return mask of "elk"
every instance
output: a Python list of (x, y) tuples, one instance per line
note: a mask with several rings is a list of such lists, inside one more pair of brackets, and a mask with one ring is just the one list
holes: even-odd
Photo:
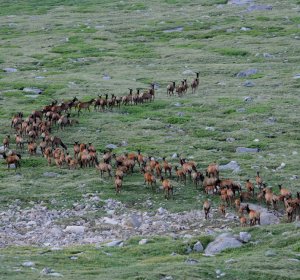
[(9, 169), (11, 164), (14, 164), (16, 169), (19, 167), (20, 169), (21, 167), (20, 161), (21, 159), (21, 155), (17, 153), (9, 154), (11, 155), (6, 155), (5, 151), (3, 154), (3, 158), (4, 158), (7, 164), (7, 168)]
[(203, 205), (203, 209), (205, 214), (205, 218), (206, 220), (208, 219), (211, 206), (211, 204), (209, 200), (205, 200)]
[(218, 209), (219, 211), (223, 216), (224, 217), (225, 217), (226, 211), (226, 206), (224, 204), (220, 204)]
[(9, 148), (10, 140), (10, 135), (9, 135), (5, 136), (5, 138), (3, 140), (3, 145), (4, 149), (8, 149)]
[(163, 167), (165, 175), (166, 177), (167, 173), (169, 173), (169, 177), (171, 177), (172, 167), (172, 165), (171, 164), (167, 162), (165, 157), (162, 158), (163, 162)]
[(115, 176), (115, 186), (116, 194), (120, 193), (121, 191), (123, 181), (122, 180), (119, 176)]
[(112, 169), (111, 165), (106, 163), (100, 163), (96, 162), (96, 169), (99, 170), (101, 178), (102, 176), (103, 178), (103, 174), (106, 172), (107, 172), (109, 177), (112, 177), (111, 173)]
[(249, 208), (249, 205), (247, 204), (245, 209), (247, 212), (249, 216), (250, 224), (250, 226), (253, 226), (257, 224), (260, 225), (260, 212), (258, 211), (253, 210)]
[(89, 108), (94, 101), (94, 99), (89, 100), (91, 101), (83, 102), (79, 102), (77, 105), (78, 113), (78, 117), (82, 109), (85, 109), (89, 111), (90, 113), (90, 108)]
[(170, 180), (166, 179), (165, 180), (162, 176), (161, 179), (162, 185), (165, 195), (165, 199), (169, 199), (172, 195), (172, 198), (174, 198), (173, 195), (173, 186), (171, 184)]
[(178, 167), (177, 166), (173, 167), (175, 168), (175, 172), (177, 177), (177, 181), (183, 181), (184, 184), (186, 184), (186, 171), (185, 173), (184, 169), (178, 169)]
[(282, 184), (280, 184), (278, 185), (280, 192), (280, 194), (285, 197), (287, 198), (291, 198), (292, 197), (292, 193), (287, 189), (282, 187)]
[(192, 92), (193, 93), (195, 93), (199, 85), (199, 72), (196, 72), (196, 77), (191, 84)]
[(261, 177), (260, 178), (260, 174), (257, 170), (256, 181), (256, 185), (257, 185), (259, 189), (261, 189), (263, 185), (263, 181)]
[(252, 182), (251, 183), (249, 179), (247, 179), (246, 182), (245, 186), (246, 186), (247, 191), (252, 194), (253, 198), (254, 196), (254, 186)]
[(174, 94), (174, 91), (176, 87), (175, 85), (175, 81), (172, 81), (167, 87), (167, 95), (171, 96), (172, 95)]
[(22, 150), (24, 147), (24, 139), (18, 134), (16, 134), (15, 139), (16, 143), (16, 147)]
[(31, 141), (29, 142), (28, 143), (28, 151), (30, 155), (36, 154), (37, 149), (37, 145), (36, 142), (32, 141)]
[(143, 169), (142, 167), (141, 171), (144, 175), (144, 184), (147, 184), (148, 186), (150, 185), (152, 189), (153, 192), (154, 190), (154, 185), (156, 184), (156, 180), (153, 174), (149, 172), (146, 172), (144, 167)]
[(209, 177), (218, 177), (219, 175), (219, 166), (215, 163), (211, 163), (213, 164), (209, 164), (206, 170), (206, 176)]

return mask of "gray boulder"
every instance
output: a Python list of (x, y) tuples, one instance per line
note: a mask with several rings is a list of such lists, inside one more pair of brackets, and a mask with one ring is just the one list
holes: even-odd
[(241, 71), (236, 75), (238, 78), (242, 78), (250, 76), (255, 74), (259, 71), (258, 70), (254, 68), (255, 69), (250, 69), (242, 71)]
[(44, 91), (38, 88), (29, 88), (25, 87), (23, 90), (23, 92), (27, 93), (40, 94)]
[(12, 68), (8, 67), (9, 68), (5, 68), (2, 70), (8, 73), (12, 73), (17, 72), (17, 69), (16, 68)]
[(205, 254), (208, 255), (214, 255), (219, 253), (227, 249), (233, 248), (237, 248), (242, 246), (242, 243), (236, 239), (230, 234), (222, 234), (217, 237), (216, 238), (213, 242), (209, 243), (205, 250)]
[(238, 147), (237, 149), (236, 147), (236, 152), (239, 153), (256, 153), (260, 151), (258, 148), (252, 148)]
[(193, 251), (198, 252), (202, 252), (204, 250), (203, 246), (200, 241), (198, 241), (194, 244), (193, 248)]
[(222, 165), (219, 166), (219, 170), (232, 170), (234, 172), (238, 172), (240, 171), (240, 167), (238, 163), (235, 161), (230, 161), (228, 164)]
[(83, 226), (67, 226), (65, 230), (65, 232), (79, 234), (83, 234), (85, 230), (85, 227)]
[(249, 241), (251, 238), (251, 234), (247, 232), (240, 232), (239, 235), (238, 239), (241, 241), (245, 243), (249, 242)]
[(111, 149), (115, 149), (118, 147), (116, 145), (112, 144), (108, 144), (107, 146), (106, 144), (106, 148)]
[(110, 247), (114, 247), (119, 246), (120, 248), (123, 244), (123, 241), (121, 240), (115, 240), (110, 242), (105, 244), (105, 246)]

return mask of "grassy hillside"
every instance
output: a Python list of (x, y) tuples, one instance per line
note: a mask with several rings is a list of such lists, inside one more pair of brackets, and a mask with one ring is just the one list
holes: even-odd
[[(68, 100), (76, 96), (81, 100), (88, 100), (104, 94), (126, 95), (129, 88), (148, 88), (151, 81), (157, 85), (155, 102), (135, 106), (122, 106), (106, 112), (84, 112), (78, 117), (73, 111), (72, 115), (79, 123), (62, 131), (54, 129), (53, 134), (59, 135), (71, 150), (74, 142), (92, 142), (100, 154), (108, 143), (119, 146), (114, 151), (118, 154), (141, 149), (143, 154), (156, 157), (166, 157), (171, 163), (178, 163), (178, 159), (171, 157), (174, 153), (193, 159), (202, 172), (212, 161), (222, 165), (235, 160), (242, 169), (237, 173), (222, 171), (221, 176), (231, 178), (244, 184), (247, 178), (253, 179), (259, 170), (264, 180), (278, 192), (276, 185), (280, 182), (295, 193), (300, 190), (298, 182), (300, 154), (299, 145), (300, 134), (298, 126), (300, 101), (299, 97), (300, 51), (299, 46), (300, 4), (298, 0), (283, 1), (257, 0), (248, 5), (233, 5), (221, 0), (181, 1), (174, 0), (154, 1), (54, 1), (0, 1), (0, 139), (9, 134), (13, 137), (15, 131), (10, 128), (11, 117), (20, 110), (26, 116), (34, 110), (38, 110), (53, 100)], [(149, 251), (138, 248), (135, 238), (129, 247), (112, 250), (114, 261), (103, 260), (108, 257), (91, 247), (77, 249), (85, 252), (82, 263), (73, 262), (68, 259), (75, 249), (69, 248), (62, 251), (45, 253), (45, 248), (7, 248), (1, 255), (5, 262), (1, 269), (8, 279), (26, 276), (30, 279), (39, 279), (39, 274), (29, 270), (18, 275), (13, 270), (16, 261), (11, 258), (16, 256), (23, 260), (31, 256), (40, 261), (39, 267), (49, 266), (64, 258), (57, 271), (70, 278), (77, 276), (92, 279), (107, 279), (105, 275), (113, 275), (108, 279), (160, 279), (162, 274), (172, 274), (174, 279), (215, 278), (214, 268), (225, 269), (224, 259), (239, 258), (233, 265), (233, 272), (225, 271), (229, 279), (244, 279), (242, 263), (247, 271), (257, 267), (248, 279), (292, 279), (287, 271), (297, 270), (297, 263), (280, 258), (278, 272), (271, 261), (266, 264), (267, 270), (261, 267), (264, 248), (270, 244), (266, 236), (262, 236), (264, 247), (250, 245), (243, 249), (229, 252), (215, 259), (196, 256), (203, 265), (189, 266), (184, 263), (186, 256), (168, 256), (180, 245), (167, 238), (159, 238), (153, 243), (146, 245)], [(115, 198), (112, 180), (100, 177), (94, 168), (71, 170), (48, 166), (47, 161), (39, 155), (30, 156), (24, 151), (21, 171), (7, 170), (4, 160), (0, 158), (0, 209), (5, 211), (15, 202), (23, 209), (39, 202), (51, 209), (71, 209), (74, 203), (82, 203), (84, 194), (97, 192), (102, 199)], [(185, 186), (175, 181), (175, 201), (166, 201), (161, 193), (153, 194), (143, 186), (143, 178), (136, 167), (135, 175), (125, 177), (122, 194), (116, 198), (133, 210), (147, 210), (144, 201), (151, 199), (154, 208), (163, 207), (173, 212), (202, 208), (202, 201), (207, 197), (189, 183)], [(273, 230), (278, 233), (271, 237), (279, 255), (289, 258), (300, 249), (288, 241), (284, 245), (278, 236), (288, 227), (284, 224), (271, 228), (251, 229), (255, 237)], [(200, 86), (194, 95), (190, 91), (183, 97), (167, 96), (166, 88), (170, 81), (178, 83), (185, 78), (190, 82), (200, 71)], [(237, 153), (237, 147), (260, 148), (259, 153)], [(256, 68), (256, 73), (247, 77), (238, 77), (238, 72)], [(22, 91), (26, 87), (42, 89), (42, 94), (36, 95)], [(46, 177), (44, 172), (55, 172), (60, 176)], [(90, 274), (82, 269), (88, 265), (92, 267)], [(69, 274), (68, 264), (72, 266), (75, 275)], [(10, 72), (5, 68), (15, 68), (17, 72)], [(103, 215), (100, 203), (98, 216)], [(292, 225), (287, 228), (296, 233)], [(16, 149), (12, 140), (11, 148)], [(219, 199), (214, 199), (215, 207)], [(168, 250), (160, 251), (165, 246)]]

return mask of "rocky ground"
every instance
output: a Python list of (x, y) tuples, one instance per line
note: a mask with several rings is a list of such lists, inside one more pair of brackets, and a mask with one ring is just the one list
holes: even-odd
[[(7, 210), (0, 212), (0, 246), (5, 247), (11, 245), (34, 245), (55, 247), (76, 244), (97, 244), (115, 240), (125, 240), (133, 236), (169, 235), (175, 237), (190, 237), (201, 234), (213, 234), (231, 231), (231, 228), (238, 225), (238, 218), (234, 212), (228, 212), (225, 218), (221, 217), (217, 209), (212, 209), (211, 216), (209, 221), (205, 221), (203, 210), (196, 210), (186, 211), (179, 213), (171, 213), (161, 207), (157, 209), (151, 209), (152, 204), (150, 200), (145, 202), (149, 207), (149, 212), (143, 211), (128, 210), (120, 201), (112, 199), (103, 200), (96, 194), (88, 194), (84, 196), (82, 201), (73, 205), (73, 209), (63, 210), (50, 209), (42, 204), (33, 204), (31, 208), (22, 209), (17, 200), (14, 204), (10, 205)], [(250, 208), (261, 211), (261, 221), (262, 225), (273, 224), (279, 223), (279, 219), (282, 215), (278, 212), (270, 211), (262, 207), (250, 204)], [(90, 218), (99, 211), (106, 213), (98, 218)]]

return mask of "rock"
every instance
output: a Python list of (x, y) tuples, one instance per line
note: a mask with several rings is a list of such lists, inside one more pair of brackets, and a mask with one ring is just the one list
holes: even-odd
[(11, 68), (9, 67), (7, 68), (3, 68), (3, 72), (4, 71), (8, 73), (13, 73), (19, 71), (15, 68)]
[(26, 261), (22, 263), (22, 266), (25, 267), (31, 267), (35, 266), (35, 263), (31, 261)]
[(269, 250), (265, 252), (265, 256), (268, 257), (272, 257), (277, 255), (277, 253), (273, 250)]
[(225, 261), (226, 264), (235, 263), (238, 261), (232, 258)]
[(236, 147), (236, 152), (239, 153), (256, 153), (260, 151), (260, 149), (258, 148), (252, 148), (238, 147), (237, 149)]
[(203, 246), (200, 241), (198, 241), (194, 244), (193, 248), (193, 251), (198, 252), (202, 252), (204, 250)]
[(251, 234), (247, 232), (240, 232), (239, 235), (239, 240), (245, 243), (249, 242), (249, 241), (251, 238)]
[(103, 223), (107, 224), (116, 225), (120, 223), (117, 221), (117, 220), (106, 217), (103, 218)]
[(157, 213), (160, 215), (163, 215), (169, 212), (165, 209), (161, 207), (157, 209)]
[(238, 78), (242, 78), (250, 76), (255, 74), (259, 71), (258, 70), (254, 68), (255, 69), (250, 69), (242, 71), (241, 71), (236, 75)]
[(52, 269), (47, 267), (45, 267), (41, 272), (42, 275), (56, 277), (62, 277), (64, 276), (60, 273), (56, 272)]
[(141, 245), (147, 244), (148, 242), (148, 240), (146, 239), (141, 239), (138, 244)]
[(228, 137), (227, 139), (226, 137), (226, 142), (231, 143), (233, 143), (235, 140), (236, 139), (232, 137)]
[(243, 86), (248, 87), (254, 87), (255, 85), (255, 83), (251, 81), (245, 81), (243, 84)]
[(240, 171), (240, 167), (238, 163), (235, 161), (230, 161), (228, 164), (224, 165), (219, 165), (219, 170), (231, 170), (235, 172), (239, 172)]
[(242, 246), (242, 243), (233, 237), (234, 236), (221, 234), (220, 236), (216, 237), (216, 238), (213, 242), (209, 243), (205, 250), (205, 254), (209, 255), (213, 255), (218, 253), (226, 249), (233, 248), (237, 248)]
[(139, 228), (143, 222), (143, 216), (140, 214), (132, 214), (130, 217), (132, 224), (134, 227), (135, 228)]
[(171, 280), (175, 279), (171, 276), (164, 276), (159, 279), (161, 280)]
[(296, 228), (300, 228), (300, 222), (298, 221), (296, 222), (294, 223), (296, 224), (294, 224)]
[(254, 0), (228, 0), (227, 4), (236, 5), (244, 5), (252, 3)]
[(292, 78), (296, 79), (300, 79), (300, 74), (297, 74)]
[(109, 149), (116, 149), (117, 147), (117, 146), (113, 144), (110, 144), (106, 145), (106, 148)]
[(177, 153), (174, 153), (172, 156), (173, 159), (178, 157)]
[(243, 31), (250, 31), (251, 29), (252, 28), (245, 27), (241, 27), (240, 30)]
[(253, 98), (249, 96), (248, 96), (244, 98), (244, 102), (252, 102), (253, 100)]
[(177, 116), (181, 117), (184, 116), (184, 112), (179, 112), (178, 111)]
[(113, 241), (112, 241), (108, 243), (105, 244), (106, 247), (114, 247), (119, 246), (119, 247), (123, 246), (123, 241), (121, 240), (115, 240)]
[(280, 224), (278, 223), (280, 223), (280, 219), (272, 213), (268, 212), (261, 212), (260, 221), (261, 225)]
[[(260, 221), (261, 225), (279, 224), (280, 222), (280, 220), (274, 213), (270, 212), (265, 208), (255, 204), (249, 203), (248, 204), (250, 209), (252, 209), (261, 213), (260, 217)], [(243, 205), (245, 205), (244, 203)]]
[(192, 249), (189, 245), (186, 250), (186, 254), (190, 254), (192, 251)]
[(36, 76), (35, 79), (45, 79), (45, 77), (43, 76)]
[(61, 176), (57, 173), (53, 172), (45, 172), (44, 171), (43, 176), (48, 177), (58, 177)]
[(27, 224), (27, 226), (33, 227), (37, 225), (38, 224), (34, 221), (29, 221)]
[(246, 109), (244, 108), (240, 108), (236, 109), (236, 112), (241, 113), (247, 112), (246, 111)]
[(274, 56), (268, 53), (263, 53), (263, 57), (266, 58), (274, 58)]
[(178, 32), (182, 32), (183, 31), (183, 27), (181, 26), (177, 26), (179, 27), (176, 27), (162, 31), (165, 33)]
[(191, 265), (195, 265), (199, 263), (199, 261), (198, 260), (189, 258), (190, 259), (188, 259), (184, 262)]
[(283, 169), (286, 165), (286, 164), (282, 162), (280, 165), (280, 167), (279, 165), (276, 169), (276, 171)]
[(9, 168), (15, 169), (16, 168), (15, 164), (9, 164)]
[(65, 230), (65, 232), (79, 234), (83, 234), (85, 231), (85, 227), (83, 226), (67, 226)]
[(109, 75), (105, 74), (102, 76), (103, 81), (104, 80), (110, 80), (111, 78)]
[(272, 10), (273, 7), (270, 5), (252, 5), (248, 7), (246, 11), (248, 12), (257, 11), (263, 11)]
[(184, 75), (195, 76), (196, 74), (194, 71), (190, 70), (186, 70), (181, 73)]
[(269, 117), (266, 121), (266, 123), (271, 124), (273, 124), (278, 120), (274, 117)]
[(205, 130), (211, 131), (215, 131), (215, 128), (213, 127), (205, 127)]
[(177, 107), (181, 107), (183, 105), (180, 103), (175, 103), (174, 106)]
[(124, 147), (128, 146), (128, 142), (124, 140), (123, 140), (120, 145)]
[(23, 92), (28, 93), (40, 94), (44, 91), (38, 88), (29, 88), (25, 87), (23, 90)]
[(288, 261), (293, 262), (300, 262), (300, 260), (298, 259), (292, 258), (287, 259)]

